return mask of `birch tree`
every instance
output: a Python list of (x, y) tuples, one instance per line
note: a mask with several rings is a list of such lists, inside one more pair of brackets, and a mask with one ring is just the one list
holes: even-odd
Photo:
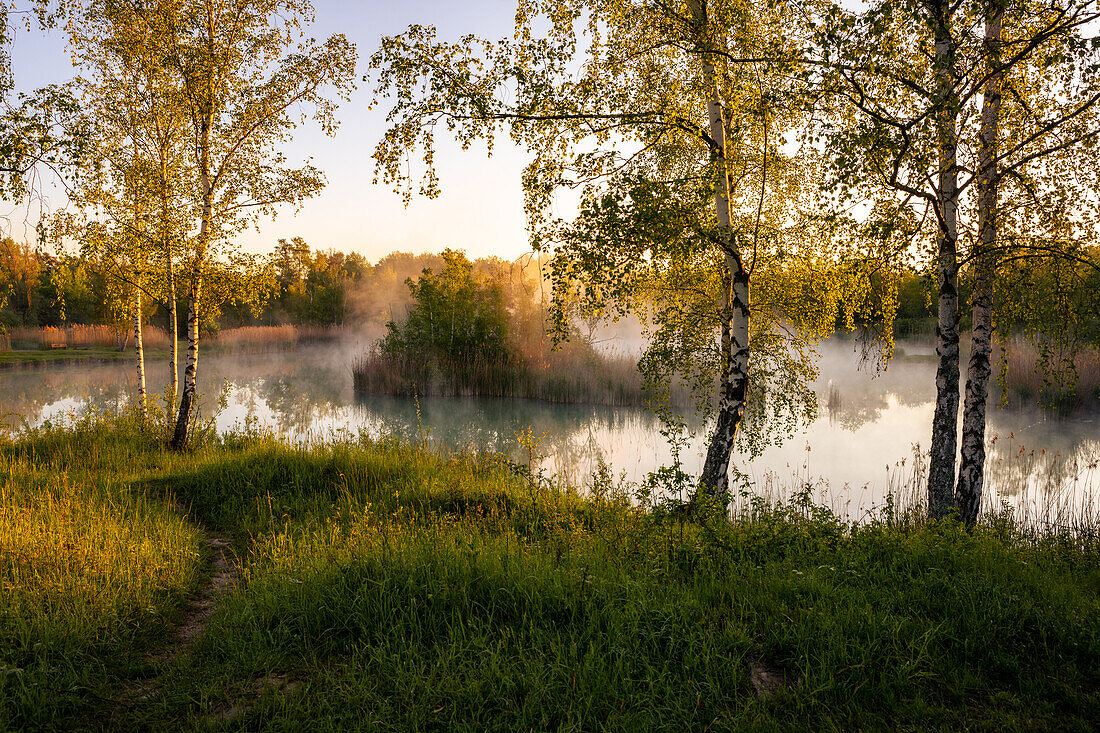
[(61, 181), (82, 167), (89, 134), (80, 108), (68, 84), (54, 84), (38, 89), (16, 93), (9, 48), (14, 32), (13, 15), (22, 15), (27, 30), (36, 25), (41, 31), (54, 27), (61, 13), (48, 0), (30, 0), (17, 9), (13, 2), (0, 3), (0, 196), (11, 201), (27, 199), (40, 189), (43, 176), (51, 174)]
[(197, 179), (197, 200), (201, 202), (199, 228), (186, 262), (189, 280), (188, 309), (188, 359), (172, 447), (183, 448), (194, 409), (204, 266), (215, 243), (226, 238), (252, 216), (262, 213), (273, 214), (277, 204), (296, 204), (319, 191), (323, 184), (322, 173), (309, 164), (297, 169), (285, 167), (277, 148), (305, 116), (300, 110), (307, 108), (326, 133), (334, 134), (336, 102), (327, 94), (346, 99), (353, 87), (355, 48), (340, 34), (320, 44), (302, 38), (300, 28), (312, 18), (313, 7), (304, 0), (199, 0), (185, 4), (182, 12), (168, 15), (172, 55), (181, 75), (190, 124), (190, 147)]
[(188, 202), (179, 196), (179, 181), (186, 168), (181, 145), (182, 112), (177, 81), (132, 15), (134, 9), (113, 0), (95, 0), (66, 7), (67, 28), (74, 64), (79, 73), (72, 85), (80, 98), (83, 116), (92, 132), (88, 164), (72, 178), (69, 201), (82, 211), (85, 249), (100, 251), (97, 260), (110, 265), (105, 275), (121, 281), (132, 296), (141, 413), (147, 416), (142, 321), (145, 302), (161, 302), (170, 315), (170, 382), (166, 412), (173, 411), (177, 389), (177, 337), (173, 257), (174, 246), (187, 226)]
[(178, 412), (170, 444), (177, 449), (185, 446), (196, 406), (200, 324), (204, 306), (204, 277), (219, 247), (225, 247), (236, 232), (260, 215), (273, 215), (280, 204), (296, 205), (322, 188), (323, 176), (314, 166), (288, 167), (278, 149), (298, 124), (311, 117), (330, 135), (336, 129), (336, 101), (347, 97), (354, 85), (355, 48), (340, 34), (318, 43), (304, 37), (303, 28), (312, 20), (313, 8), (306, 0), (112, 0), (103, 6), (156, 56), (170, 72), (162, 83), (176, 84), (186, 126), (187, 165), (192, 175), (186, 193), (197, 211), (197, 229), (180, 256), (188, 294), (188, 354)]
[[(985, 436), (993, 338), (999, 320), (1003, 352), (1009, 348), (1011, 331), (1008, 315), (997, 317), (994, 295), (1002, 266), (1016, 263), (1076, 273), (1096, 267), (1096, 256), (1087, 246), (1095, 240), (1097, 169), (1100, 164), (1100, 82), (1096, 44), (1073, 28), (1047, 39), (1027, 58), (1008, 67), (1002, 61), (1005, 52), (1027, 42), (1050, 9), (1025, 3), (983, 2), (982, 9), (984, 32), (981, 63), (987, 84), (983, 92), (974, 178), (976, 182), (974, 198), (976, 230), (969, 258), (973, 284), (971, 353), (968, 369), (955, 502), (961, 519), (972, 525), (978, 518), (984, 490)], [(1072, 327), (1077, 316), (1066, 308), (1060, 325), (1042, 322), (1055, 342), (1067, 344), (1079, 336)], [(1040, 301), (1045, 295), (1036, 289), (1028, 298)], [(1018, 305), (1007, 307), (1015, 314), (1027, 311)]]
[[(824, 66), (835, 72), (833, 91), (847, 101), (852, 116), (827, 132), (833, 172), (849, 187), (880, 186), (897, 191), (905, 205), (925, 206), (931, 212), (935, 230), (933, 257), (938, 282), (936, 407), (933, 419), (928, 492), (929, 514), (939, 519), (957, 508), (955, 483), (958, 452), (959, 366), (959, 270), (966, 259), (973, 257), (979, 277), (976, 362), (972, 356), (970, 410), (965, 477), (961, 487), (967, 507), (974, 506), (973, 490), (985, 454), (974, 446), (984, 441), (984, 413), (989, 371), (981, 365), (989, 356), (985, 310), (996, 251), (997, 185), (1008, 177), (1022, 177), (1035, 162), (1092, 144), (1098, 131), (1080, 124), (1100, 102), (1094, 88), (1080, 84), (1055, 107), (1028, 109), (1026, 94), (1017, 98), (1029, 119), (1011, 145), (999, 147), (997, 119), (1003, 112), (995, 92), (1005, 79), (1023, 70), (1054, 43), (1071, 51), (1064, 60), (1080, 72), (1089, 67), (1090, 46), (1082, 43), (1081, 30), (1098, 17), (1093, 3), (1074, 0), (1053, 4), (951, 3), (940, 0), (887, 0), (858, 15), (833, 8), (818, 40)], [(978, 243), (960, 259), (960, 207), (970, 207), (975, 197), (986, 212), (978, 215)], [(999, 38), (998, 22), (1014, 29), (1012, 42), (1006, 46)], [(970, 150), (977, 149), (977, 159), (964, 160)], [(975, 112), (984, 94), (983, 114)], [(978, 190), (972, 198), (967, 191), (972, 185)]]
[[(798, 105), (783, 73), (799, 33), (782, 4), (770, 6), (714, 2), (520, 0), (514, 38), (490, 42), (467, 35), (452, 44), (438, 40), (434, 28), (412, 25), (404, 35), (384, 39), (372, 62), (377, 103), (387, 100), (391, 125), (375, 151), (379, 180), (393, 185), (408, 201), (413, 193), (438, 196), (440, 186), (433, 167), (435, 136), (445, 130), (464, 147), (481, 138), (491, 151), (497, 135), (506, 133), (532, 156), (523, 178), (531, 241), (536, 248), (558, 244), (556, 297), (573, 290), (565, 280), (586, 278), (593, 308), (603, 307), (611, 300), (640, 307), (642, 287), (677, 291), (685, 297), (668, 297), (656, 312), (665, 319), (648, 357), (657, 366), (689, 363), (719, 378), (716, 421), (699, 485), (705, 495), (722, 498), (727, 494), (730, 459), (748, 404), (754, 363), (762, 383), (768, 375), (767, 363), (786, 351), (766, 297), (754, 311), (751, 285), (787, 252), (786, 266), (797, 261), (794, 249), (778, 233), (798, 217), (778, 203), (804, 180), (782, 154), (783, 135), (793, 124)], [(555, 192), (564, 187), (582, 191), (582, 214), (571, 226), (550, 216)], [(788, 322), (806, 344), (828, 318), (817, 297)], [(802, 394), (812, 370), (804, 366), (772, 372), (795, 377)], [(422, 167), (409, 167), (412, 150), (422, 153)], [(764, 315), (761, 328), (753, 329), (753, 317)]]
[(976, 187), (977, 211), (977, 234), (973, 255), (972, 325), (971, 350), (967, 373), (960, 466), (955, 494), (957, 508), (964, 521), (973, 522), (979, 513), (984, 472), (986, 411), (991, 364), (993, 325), (992, 303), (997, 235), (997, 209), (998, 187), (997, 162), (1004, 70), (1001, 66), (1002, 27), (1005, 7), (1000, 0), (984, 0), (982, 9), (984, 36), (981, 51), (981, 72), (987, 77), (983, 91), (978, 147)]

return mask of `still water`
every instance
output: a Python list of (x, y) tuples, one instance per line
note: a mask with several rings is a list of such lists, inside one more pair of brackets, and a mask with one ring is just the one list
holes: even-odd
[[(660, 422), (644, 409), (550, 404), (526, 400), (357, 398), (352, 391), (351, 365), (363, 344), (347, 344), (304, 347), (289, 352), (243, 355), (206, 355), (199, 364), (203, 418), (213, 418), (220, 432), (253, 425), (271, 428), (291, 441), (319, 440), (347, 434), (396, 435), (455, 448), (500, 451), (525, 464), (532, 458), (520, 445), (516, 435), (527, 431), (538, 440), (533, 467), (582, 484), (602, 460), (628, 482), (641, 482), (650, 471), (673, 462), (673, 451), (660, 432)], [(810, 485), (817, 500), (854, 519), (875, 508), (892, 492), (903, 504), (920, 497), (933, 407), (935, 361), (926, 345), (899, 343), (899, 354), (881, 374), (862, 369), (851, 342), (835, 341), (823, 347), (817, 391), (820, 407), (818, 418), (785, 441), (755, 457), (742, 455), (734, 460), (755, 493), (778, 499), (796, 487)], [(1031, 521), (1059, 522), (1099, 511), (1100, 414), (1057, 420), (1036, 409), (1012, 410), (993, 408), (990, 413), (989, 500), (995, 507), (1006, 501)], [(0, 416), (7, 431), (70, 418), (91, 407), (105, 413), (123, 409), (136, 383), (130, 362), (61, 365), (0, 371)], [(705, 426), (696, 424), (697, 435), (679, 453), (686, 471), (699, 470), (705, 447)], [(167, 366), (148, 364), (150, 392), (158, 393), (168, 378)]]

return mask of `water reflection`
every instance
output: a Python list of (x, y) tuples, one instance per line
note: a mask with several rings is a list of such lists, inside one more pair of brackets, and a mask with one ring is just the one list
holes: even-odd
[[(528, 429), (539, 441), (535, 455), (541, 468), (582, 483), (602, 460), (630, 480), (639, 481), (649, 472), (672, 461), (672, 451), (660, 433), (659, 421), (643, 409), (577, 405), (554, 405), (526, 400), (354, 398), (350, 367), (360, 345), (304, 347), (291, 352), (234, 356), (212, 355), (202, 361), (200, 373), (203, 412), (223, 431), (254, 424), (269, 427), (290, 440), (324, 439), (345, 431), (398, 436), (457, 448), (500, 451), (523, 463), (529, 459), (515, 435)], [(919, 498), (923, 490), (921, 446), (927, 446), (931, 422), (935, 364), (921, 344), (900, 344), (900, 354), (882, 374), (856, 368), (858, 357), (852, 344), (835, 340), (823, 349), (819, 383), (820, 417), (783, 445), (770, 448), (757, 458), (740, 457), (737, 463), (757, 492), (780, 496), (799, 486), (811, 486), (817, 498), (852, 517), (882, 503), (888, 492)], [(1061, 515), (1096, 509), (1093, 486), (1100, 450), (1094, 419), (1050, 420), (1038, 411), (992, 409), (990, 415), (990, 503), (1006, 501), (1053, 522)], [(0, 410), (5, 428), (17, 429), (24, 418), (30, 426), (91, 407), (111, 414), (125, 407), (135, 385), (129, 362), (98, 364), (73, 364), (0, 371)], [(680, 454), (687, 471), (698, 471), (706, 442), (697, 436)], [(150, 392), (162, 390), (169, 372), (163, 363), (148, 364)], [(223, 408), (217, 409), (225, 384), (230, 388)], [(690, 425), (701, 437), (706, 431), (697, 421)]]

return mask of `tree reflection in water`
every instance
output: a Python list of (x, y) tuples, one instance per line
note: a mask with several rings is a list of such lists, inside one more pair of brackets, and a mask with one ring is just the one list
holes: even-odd
[[(528, 430), (538, 439), (538, 468), (582, 485), (602, 460), (635, 482), (673, 458), (661, 434), (659, 421), (645, 409), (470, 398), (415, 400), (353, 396), (350, 366), (361, 346), (304, 346), (290, 352), (243, 355), (211, 354), (202, 373), (203, 414), (209, 416), (226, 380), (233, 387), (226, 406), (215, 415), (218, 430), (226, 431), (252, 424), (266, 427), (293, 441), (315, 440), (362, 431), (374, 437), (393, 435), (451, 448), (498, 451), (521, 463), (528, 460), (515, 435)], [(823, 347), (819, 383), (820, 416), (793, 439), (752, 459), (742, 456), (736, 464), (749, 476), (756, 491), (781, 495), (810, 483), (820, 500), (844, 507), (850, 516), (882, 503), (888, 491), (901, 492), (923, 481), (913, 469), (913, 445), (928, 447), (936, 362), (902, 343), (903, 356), (878, 375), (854, 368), (858, 359), (850, 342), (834, 341)], [(1045, 522), (1096, 508), (1093, 485), (1100, 449), (1093, 415), (1069, 420), (1049, 419), (1039, 410), (993, 409), (990, 414), (989, 484), (992, 504), (1007, 500)], [(22, 415), (32, 425), (89, 407), (111, 415), (124, 408), (133, 392), (133, 369), (127, 362), (76, 364), (0, 371), (0, 415), (7, 430), (17, 429)], [(698, 471), (705, 442), (697, 437), (681, 454), (685, 470)], [(165, 364), (148, 363), (150, 392), (156, 395), (168, 379)], [(706, 428), (696, 419), (687, 426), (703, 437)]]

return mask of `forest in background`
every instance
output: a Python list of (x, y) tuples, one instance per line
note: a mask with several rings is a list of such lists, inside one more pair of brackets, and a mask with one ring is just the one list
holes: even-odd
[[(414, 301), (405, 280), (420, 276), (425, 268), (438, 268), (444, 263), (440, 254), (390, 253), (372, 264), (360, 253), (313, 249), (301, 238), (280, 241), (270, 254), (235, 263), (212, 263), (210, 280), (230, 284), (205, 309), (201, 326), (204, 334), (248, 326), (346, 326), (369, 337), (382, 337), (390, 320), (402, 321)], [(76, 253), (53, 254), (6, 238), (0, 242), (0, 335), (21, 328), (61, 327), (68, 325), (103, 325), (125, 332), (132, 330), (133, 301), (118, 296), (120, 286), (111, 264)], [(474, 261), (476, 271), (501, 285), (513, 310), (521, 300), (537, 302), (540, 297), (537, 260), (525, 265), (494, 258), (484, 258)], [(168, 309), (163, 301), (145, 304), (145, 317), (151, 325), (168, 329)], [(182, 328), (184, 313), (182, 307), (178, 311)]]
[[(207, 308), (202, 321), (204, 334), (227, 329), (261, 325), (348, 326), (371, 337), (382, 338), (388, 321), (403, 322), (415, 300), (405, 281), (418, 278), (425, 269), (440, 270), (445, 262), (441, 253), (390, 252), (372, 264), (363, 254), (332, 249), (314, 249), (301, 237), (279, 240), (272, 252), (233, 262), (212, 262), (211, 279), (229, 286)], [(126, 331), (132, 329), (133, 303), (125, 294), (114, 263), (76, 252), (55, 253), (7, 238), (0, 239), (0, 336), (19, 328), (60, 327), (68, 325), (103, 325)], [(474, 272), (501, 285), (508, 309), (515, 311), (521, 302), (549, 300), (552, 284), (540, 276), (540, 259), (533, 253), (513, 262), (494, 257), (473, 260)], [(902, 270), (897, 279), (897, 301), (894, 325), (896, 336), (926, 335), (934, 331), (932, 301), (935, 284), (931, 273), (910, 268)], [(1071, 288), (1061, 288), (1062, 303), (1051, 297), (1045, 307), (1051, 310), (1061, 307), (1081, 313), (1081, 340), (1100, 342), (1100, 274), (1082, 266), (1083, 275)], [(1002, 281), (1000, 295), (1005, 300), (1018, 300), (1044, 273), (1020, 271)], [(144, 306), (149, 324), (167, 328), (167, 304), (155, 301)], [(960, 283), (960, 300), (969, 301), (971, 279), (963, 276)], [(574, 326), (582, 331), (594, 328), (578, 315)], [(1051, 294), (1053, 287), (1038, 288), (1037, 294)], [(183, 309), (179, 309), (181, 327), (184, 321)]]

